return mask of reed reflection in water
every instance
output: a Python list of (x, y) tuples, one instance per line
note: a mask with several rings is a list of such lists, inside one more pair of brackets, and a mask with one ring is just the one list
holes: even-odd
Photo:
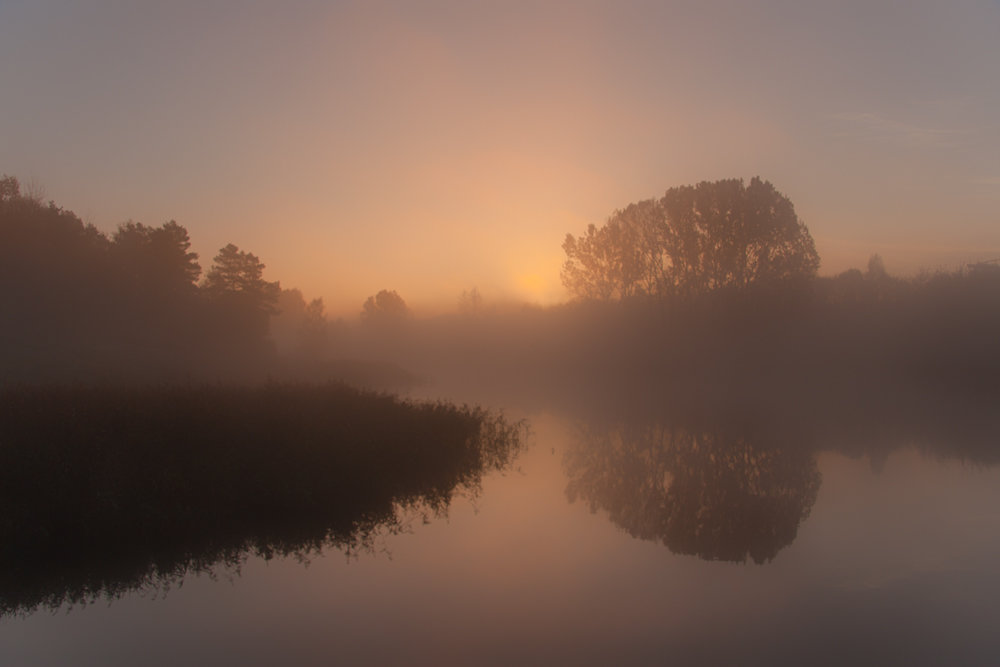
[(116, 598), (133, 589), (168, 588), (190, 573), (208, 571), (220, 565), (234, 570), (252, 554), (268, 559), (277, 554), (305, 557), (330, 547), (353, 553), (370, 547), (376, 533), (399, 531), (405, 509), (438, 516), (446, 512), (455, 494), (476, 494), (485, 473), (509, 467), (524, 445), (524, 426), (487, 410), (440, 403), (414, 403), (334, 385), (273, 385), (257, 387), (59, 388), (10, 390), (0, 397), (0, 615), (31, 612), (35, 608)]

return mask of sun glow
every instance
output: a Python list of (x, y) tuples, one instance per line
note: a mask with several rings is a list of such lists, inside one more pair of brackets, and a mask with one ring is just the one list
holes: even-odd
[(533, 298), (539, 298), (546, 290), (546, 282), (540, 274), (536, 273), (527, 273), (518, 277), (518, 287), (525, 293)]
[(519, 297), (528, 302), (540, 305), (550, 305), (565, 299), (565, 294), (557, 274), (547, 270), (543, 271), (528, 270), (517, 274), (515, 280), (515, 286)]

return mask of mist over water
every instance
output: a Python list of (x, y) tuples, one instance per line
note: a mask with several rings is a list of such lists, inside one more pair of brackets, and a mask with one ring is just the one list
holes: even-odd
[(994, 665), (1000, 662), (1000, 170), (1000, 5), (996, 2), (490, 2), (422, 1), (148, 3), (0, 1), (0, 666), (233, 665)]
[[(414, 657), (429, 664), (647, 664), (672, 660), (684, 664), (988, 663), (996, 655), (994, 595), (1000, 587), (997, 463), (1000, 459), (1000, 270), (991, 262), (905, 280), (888, 274), (877, 255), (864, 269), (818, 278), (816, 249), (787, 200), (767, 182), (730, 180), (679, 188), (616, 212), (605, 226), (567, 237), (565, 278), (577, 299), (547, 308), (490, 304), (476, 290), (464, 292), (452, 314), (420, 319), (396, 289), (381, 289), (360, 304), (357, 320), (328, 319), (321, 301), (264, 278), (262, 258), (228, 243), (204, 273), (183, 226), (128, 223), (108, 237), (71, 213), (21, 194), (16, 179), (0, 179), (0, 304), (6, 316), (0, 359), (0, 652), (16, 664), (61, 664), (71, 656), (96, 664), (206, 662), (214, 655), (239, 656), (241, 663), (397, 663)], [(152, 661), (137, 645), (159, 647)], [(221, 589), (207, 575), (230, 577)]]

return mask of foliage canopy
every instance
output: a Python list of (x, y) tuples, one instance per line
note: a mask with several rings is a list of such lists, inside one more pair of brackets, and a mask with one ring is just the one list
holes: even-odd
[(814, 276), (820, 263), (811, 235), (795, 213), (792, 202), (769, 183), (755, 176), (747, 185), (741, 178), (670, 188), (661, 198), (640, 201), (615, 212), (603, 227), (590, 226), (580, 238), (568, 234), (563, 245), (567, 258), (562, 271), (562, 282), (575, 298), (610, 300), (641, 296), (693, 295), (724, 288), (744, 288), (754, 284), (784, 281)]
[(378, 324), (397, 323), (406, 319), (409, 314), (409, 310), (403, 298), (394, 290), (388, 290), (382, 289), (375, 295), (368, 298), (363, 305), (361, 316), (361, 321), (371, 324)]

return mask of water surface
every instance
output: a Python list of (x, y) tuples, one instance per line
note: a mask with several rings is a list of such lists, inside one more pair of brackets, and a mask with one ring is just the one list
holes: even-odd
[[(727, 488), (702, 489), (704, 505), (685, 508), (705, 520), (655, 521), (655, 502), (640, 530), (620, 517), (637, 515), (580, 490), (580, 447), (595, 449), (593, 423), (546, 413), (531, 415), (533, 447), (518, 460), (518, 470), (488, 475), (478, 496), (456, 498), (442, 518), (411, 511), (406, 532), (378, 536), (372, 550), (349, 557), (333, 548), (311, 557), (307, 565), (294, 558), (248, 559), (236, 574), (217, 567), (217, 576), (191, 575), (168, 592), (140, 591), (111, 602), (0, 619), (0, 662), (13, 665), (218, 664), (689, 664), (725, 662), (748, 664), (993, 664), (1000, 645), (994, 631), (1000, 621), (1000, 469), (913, 443), (870, 454), (807, 449), (781, 453), (762, 445), (779, 470), (742, 467), (742, 498), (773, 495), (780, 515), (762, 529), (727, 531), (723, 513)], [(718, 534), (714, 540), (681, 535), (683, 525)], [(625, 497), (663, 500), (657, 493), (638, 494), (620, 477)], [(746, 482), (770, 475), (779, 482), (768, 489)], [(719, 474), (692, 471), (688, 479), (713, 480)]]

